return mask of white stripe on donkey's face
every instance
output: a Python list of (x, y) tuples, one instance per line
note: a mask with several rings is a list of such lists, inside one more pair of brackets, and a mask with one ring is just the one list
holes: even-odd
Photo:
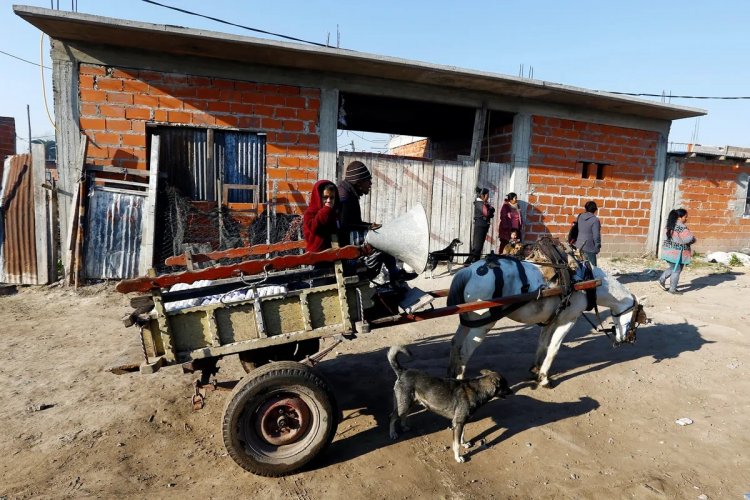
[[(561, 311), (555, 319), (541, 329), (533, 370), (540, 386), (550, 387), (550, 381), (548, 377), (552, 362), (557, 354), (564, 338), (587, 307), (585, 292), (579, 291), (571, 294), (569, 306)], [(615, 326), (615, 344), (634, 340), (627, 338), (632, 316), (638, 314), (637, 320), (641, 322), (645, 319), (634, 295), (614, 278), (595, 267), (594, 278), (602, 280), (602, 285), (596, 289), (597, 305), (611, 309)], [(495, 323), (491, 322), (483, 326), (470, 328), (460, 324), (453, 339), (450, 359), (449, 376), (462, 378), (469, 360), (475, 350)], [(455, 284), (464, 284), (462, 296), (464, 304), (493, 298), (495, 290), (495, 276), (493, 272), (476, 272), (486, 263), (482, 260), (462, 269), (454, 277), (450, 288), (453, 293)], [(553, 316), (560, 302), (560, 297), (550, 297), (530, 302), (507, 316), (517, 322), (528, 324), (546, 323)], [(520, 295), (522, 283), (515, 263), (501, 258), (498, 263), (501, 267), (504, 281), (502, 296)], [(529, 262), (522, 261), (529, 285), (529, 291), (535, 291), (544, 285), (548, 286), (538, 266)], [(468, 319), (480, 319), (489, 317), (489, 309), (468, 313)]]

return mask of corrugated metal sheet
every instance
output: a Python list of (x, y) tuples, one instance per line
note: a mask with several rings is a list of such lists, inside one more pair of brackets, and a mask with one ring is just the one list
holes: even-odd
[[(183, 127), (158, 127), (157, 132), (160, 137), (159, 166), (160, 172), (167, 174), (170, 184), (179, 189), (186, 195), (197, 201), (216, 201), (215, 176), (207, 161), (207, 130), (203, 129)], [(186, 176), (186, 168), (189, 174)]]
[(35, 224), (31, 158), (30, 154), (10, 156), (3, 175), (0, 202), (3, 229), (0, 235), (0, 242), (2, 246), (2, 259), (0, 263), (0, 281), (7, 283), (20, 284), (38, 284), (37, 271)]
[(88, 215), (88, 226), (86, 232), (85, 263), (85, 277), (93, 279), (120, 279), (138, 276), (143, 220), (143, 212), (147, 194), (128, 193), (94, 185), (89, 198)]
[(234, 203), (261, 203), (265, 200), (266, 180), (265, 168), (266, 146), (266, 136), (252, 133), (227, 131), (215, 131), (214, 139), (217, 164), (223, 166), (223, 183), (232, 184), (259, 185), (257, 199), (252, 199), (252, 193), (248, 191), (230, 190), (227, 202)]
[[(373, 184), (370, 194), (361, 198), (362, 218), (372, 222), (385, 223), (406, 212), (418, 202), (424, 206), (430, 223), (430, 250), (442, 249), (458, 236), (465, 245), (459, 250), (464, 253), (469, 251), (475, 189), (478, 185), (490, 189), (492, 193), (491, 203), (498, 209), (510, 185), (511, 164), (480, 163), (479, 182), (475, 181), (475, 172), (473, 164), (461, 162), (437, 161), (362, 153), (340, 153), (338, 165), (339, 179), (344, 166), (354, 160), (360, 160), (367, 165), (373, 176)], [(497, 237), (497, 224), (493, 222), (488, 241), (485, 245), (484, 252), (497, 248), (499, 241)]]

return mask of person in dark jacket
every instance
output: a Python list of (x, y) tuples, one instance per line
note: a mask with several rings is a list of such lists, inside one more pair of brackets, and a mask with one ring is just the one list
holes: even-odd
[[(372, 185), (372, 176), (366, 165), (360, 161), (352, 161), (345, 169), (344, 178), (338, 185), (339, 194), (341, 201), (341, 210), (339, 216), (339, 239), (342, 245), (362, 245), (367, 231), (381, 228), (380, 224), (363, 221), (359, 201), (360, 197), (369, 193)], [(376, 250), (364, 259), (366, 265), (369, 271), (368, 275), (371, 280), (379, 273), (382, 266), (386, 267), (391, 282), (398, 283), (416, 277), (416, 273), (407, 273), (397, 267), (396, 258), (382, 251)]]
[(303, 235), (306, 242), (306, 252), (317, 252), (331, 248), (331, 237), (338, 232), (338, 211), (341, 205), (336, 185), (327, 179), (316, 182), (312, 190), (309, 204), (303, 216)]
[(593, 201), (588, 201), (585, 205), (585, 212), (579, 215), (577, 219), (578, 225), (578, 234), (577, 238), (573, 244), (585, 257), (593, 266), (597, 266), (597, 255), (601, 249), (601, 223), (598, 217), (595, 215), (598, 210), (597, 204)]
[(372, 184), (372, 176), (365, 164), (359, 161), (352, 161), (345, 169), (344, 178), (338, 185), (338, 190), (341, 203), (341, 210), (339, 214), (339, 220), (340, 242), (342, 246), (350, 244), (359, 245), (363, 243), (366, 232), (371, 229), (378, 229), (382, 225), (363, 221), (360, 206), (360, 197), (369, 194)]
[(486, 236), (490, 226), (490, 222), (493, 217), (496, 209), (489, 204), (489, 190), (485, 188), (476, 187), (476, 192), (477, 196), (474, 202), (473, 219), (473, 231), (470, 254), (466, 261), (466, 265), (472, 263), (480, 259)]
[(511, 231), (517, 230), (521, 241), (523, 238), (523, 223), (518, 205), (518, 199), (516, 193), (511, 192), (507, 194), (500, 212), (499, 234), (500, 244), (498, 253), (502, 254), (505, 247), (508, 243), (511, 237)]

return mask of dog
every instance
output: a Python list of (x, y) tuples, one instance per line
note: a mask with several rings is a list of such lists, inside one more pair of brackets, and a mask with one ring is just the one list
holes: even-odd
[(462, 244), (461, 240), (455, 237), (446, 248), (438, 251), (430, 252), (428, 256), (427, 266), (427, 270), (429, 270), (430, 278), (431, 280), (433, 277), (433, 272), (439, 263), (444, 262), (447, 266), (449, 274), (450, 274), (457, 247)]
[(403, 432), (410, 430), (405, 424), (406, 418), (414, 403), (419, 403), (427, 409), (451, 420), (453, 432), (453, 442), (452, 446), (455, 460), (459, 463), (464, 463), (464, 457), (460, 455), (460, 447), (470, 448), (471, 444), (464, 441), (464, 426), (475, 410), (495, 397), (503, 398), (512, 393), (505, 379), (498, 373), (488, 370), (481, 370), (481, 376), (470, 379), (455, 379), (434, 377), (416, 369), (405, 369), (400, 366), (397, 357), (400, 352), (411, 358), (411, 354), (405, 346), (392, 346), (388, 353), (388, 360), (397, 377), (394, 387), (394, 408), (390, 418), (390, 437), (395, 440), (399, 437), (396, 428), (398, 422)]

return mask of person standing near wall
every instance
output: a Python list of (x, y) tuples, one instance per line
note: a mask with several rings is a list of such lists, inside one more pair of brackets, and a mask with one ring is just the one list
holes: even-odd
[(584, 206), (585, 212), (579, 215), (577, 220), (578, 224), (578, 235), (573, 245), (582, 252), (585, 257), (593, 266), (597, 266), (597, 255), (601, 249), (601, 223), (596, 214), (598, 210), (597, 204), (593, 201), (588, 201)]
[(502, 254), (505, 247), (511, 238), (511, 232), (516, 229), (522, 242), (523, 240), (523, 223), (518, 205), (517, 193), (511, 192), (507, 194), (500, 212), (499, 234), (500, 242), (498, 253)]
[(476, 192), (477, 196), (473, 205), (473, 231), (471, 243), (470, 256), (466, 259), (466, 264), (472, 263), (480, 259), (482, 250), (487, 233), (490, 227), (490, 222), (493, 217), (496, 209), (489, 204), (489, 189), (476, 187)]
[[(673, 294), (681, 294), (676, 290), (680, 275), (685, 265), (690, 264), (692, 257), (691, 243), (695, 243), (696, 239), (687, 227), (686, 223), (688, 216), (687, 210), (680, 208), (670, 211), (667, 219), (666, 230), (666, 238), (662, 246), (662, 259), (666, 261), (669, 265), (659, 278), (658, 282), (661, 287), (666, 291)], [(668, 288), (665, 281), (670, 278), (670, 284)]]

